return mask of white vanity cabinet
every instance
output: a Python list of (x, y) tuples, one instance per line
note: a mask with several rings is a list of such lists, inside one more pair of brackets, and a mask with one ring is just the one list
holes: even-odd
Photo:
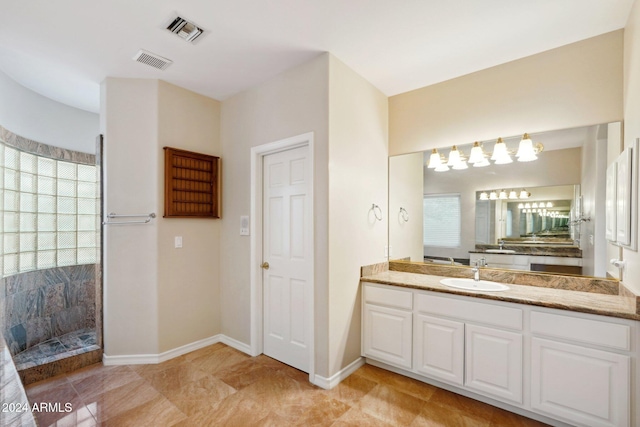
[(523, 327), (523, 313), (521, 309), (488, 302), (478, 302), (463, 298), (436, 295), (420, 291), (415, 291), (414, 371), (420, 373), (500, 399), (515, 403), (522, 403), (523, 389), (523, 337), (521, 331)]
[(627, 427), (640, 426), (640, 402), (640, 380), (639, 360), (640, 322), (631, 320), (423, 290), (363, 282), (363, 332), (362, 354), (378, 365), (425, 381), (475, 394), (479, 398), (490, 399), (508, 409), (528, 411), (565, 424), (587, 427)]
[(535, 410), (580, 425), (606, 427), (630, 425), (631, 373), (632, 327), (628, 325), (550, 313), (539, 312), (534, 310), (531, 314), (531, 407)]
[(414, 326), (415, 333), (414, 338), (414, 370), (418, 373), (449, 383), (460, 386), (464, 385), (464, 323), (418, 313), (415, 317)]
[(412, 309), (413, 293), (409, 290), (382, 285), (365, 284), (363, 291), (363, 328), (362, 351), (363, 355), (398, 367), (412, 369), (412, 342), (413, 338), (412, 325)]

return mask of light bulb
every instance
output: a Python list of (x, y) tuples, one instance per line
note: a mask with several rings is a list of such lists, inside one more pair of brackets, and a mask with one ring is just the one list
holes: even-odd
[(428, 168), (435, 168), (442, 164), (442, 162), (439, 154), (437, 150), (437, 149), (434, 148), (430, 156), (428, 164)]

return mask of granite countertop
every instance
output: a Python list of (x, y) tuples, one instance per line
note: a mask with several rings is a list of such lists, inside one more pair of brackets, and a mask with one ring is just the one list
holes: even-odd
[(515, 255), (538, 256), (558, 257), (567, 258), (582, 258), (582, 254), (576, 254), (559, 252), (555, 252), (545, 251), (543, 247), (536, 248), (536, 251), (533, 250), (523, 249), (522, 250), (511, 247), (509, 248), (504, 248), (517, 251), (514, 253), (505, 253), (487, 252), (487, 250), (470, 250), (469, 253), (474, 253), (496, 255)]
[(396, 271), (386, 271), (361, 277), (361, 281), (392, 285), (402, 287), (454, 294), (501, 301), (553, 308), (636, 320), (640, 320), (640, 314), (636, 312), (637, 308), (635, 298), (623, 295), (612, 295), (561, 289), (513, 284), (509, 283), (509, 290), (498, 292), (492, 292), (470, 291), (448, 287), (439, 283), (446, 276), (442, 276)]

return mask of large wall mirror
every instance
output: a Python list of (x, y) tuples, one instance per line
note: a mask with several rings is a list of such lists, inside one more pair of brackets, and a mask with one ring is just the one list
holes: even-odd
[[(600, 277), (606, 277), (607, 245), (604, 228), (607, 152), (612, 126), (616, 123), (530, 134), (533, 145), (542, 144), (543, 149), (533, 161), (518, 161), (515, 155), (523, 135), (501, 138), (512, 155), (513, 163), (497, 164), (490, 160), (488, 166), (476, 167), (469, 163), (467, 169), (438, 171), (428, 167), (433, 150), (389, 157), (389, 237), (390, 259), (465, 265), (485, 254), (535, 256), (536, 264), (550, 262), (549, 270), (534, 268), (533, 264), (516, 268), (556, 272), (565, 272)], [(469, 160), (473, 141), (466, 145), (457, 145), (457, 151)], [(480, 142), (485, 153), (491, 155), (498, 139)], [(440, 157), (445, 162), (449, 159), (452, 146), (436, 149)], [(565, 260), (576, 268), (572, 270), (554, 269), (556, 265), (563, 265)], [(510, 267), (506, 260), (500, 267)]]

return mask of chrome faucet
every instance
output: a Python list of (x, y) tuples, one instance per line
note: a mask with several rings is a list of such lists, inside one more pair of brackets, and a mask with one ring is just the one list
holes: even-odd
[(498, 241), (499, 245), (499, 249), (502, 250), (503, 250), (503, 245), (504, 247), (505, 241), (502, 239), (501, 239)]
[(476, 282), (480, 280), (480, 275), (479, 271), (480, 267), (486, 266), (486, 258), (482, 257), (474, 262), (474, 266), (472, 270), (474, 274), (474, 281), (476, 281)]
[(448, 257), (449, 262), (450, 260), (451, 265), (455, 265), (455, 262), (453, 257)]

